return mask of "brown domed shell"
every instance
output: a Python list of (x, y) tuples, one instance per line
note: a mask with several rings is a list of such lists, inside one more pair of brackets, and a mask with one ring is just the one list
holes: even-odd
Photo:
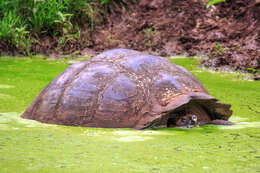
[(219, 103), (216, 99), (211, 96), (201, 82), (191, 73), (184, 68), (176, 65), (166, 59), (161, 57), (144, 54), (140, 52), (127, 49), (115, 49), (100, 54), (94, 57), (89, 60), (74, 64), (67, 69), (46, 87), (23, 114), (22, 117), (48, 123), (67, 125), (92, 127), (115, 128), (133, 128), (140, 129), (148, 127), (153, 123), (162, 119), (166, 112), (173, 111), (183, 106), (192, 102), (198, 103), (204, 107), (210, 115), (211, 119), (222, 119), (226, 120), (231, 116), (230, 105)]

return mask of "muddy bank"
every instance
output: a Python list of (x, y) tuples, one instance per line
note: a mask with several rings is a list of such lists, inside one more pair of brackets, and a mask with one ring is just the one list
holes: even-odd
[(36, 53), (41, 53), (49, 55), (64, 54), (70, 54), (80, 49), (81, 54), (95, 54), (92, 52), (100, 52), (104, 50), (115, 48), (128, 48), (143, 51), (149, 51), (155, 54), (165, 56), (182, 54), (190, 56), (196, 55), (205, 57), (203, 63), (206, 67), (227, 68), (246, 71), (250, 68), (256, 69), (260, 69), (260, 5), (259, 0), (228, 0), (227, 2), (207, 9), (206, 4), (199, 0), (140, 0), (139, 3), (123, 4), (122, 1), (115, 1), (114, 5), (109, 8), (109, 15), (104, 16), (100, 16), (100, 22), (95, 26), (95, 30), (91, 32), (87, 27), (82, 26), (81, 31), (81, 38), (78, 40), (73, 39), (68, 41), (62, 46), (58, 45), (58, 40), (48, 36), (43, 36), (40, 42), (35, 42), (32, 46), (32, 51)]
[(164, 56), (180, 54), (185, 54), (190, 56), (197, 55), (205, 55), (208, 57), (203, 62), (206, 67), (225, 67), (237, 70), (246, 70), (249, 68), (260, 69), (260, 4), (253, 0), (231, 0), (218, 6), (207, 9), (205, 4), (198, 0), (186, 0), (182, 1), (162, 0), (143, 0), (128, 10), (117, 11), (108, 18), (108, 23), (104, 28), (100, 27), (95, 35), (94, 43), (93, 47), (98, 50), (117, 47), (124, 47), (136, 49), (144, 51), (148, 50)]

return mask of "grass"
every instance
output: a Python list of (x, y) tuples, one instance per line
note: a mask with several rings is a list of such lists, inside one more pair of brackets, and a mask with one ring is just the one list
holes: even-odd
[(0, 172), (89, 172), (179, 172), (212, 172), (216, 173), (229, 172), (260, 172), (260, 123), (259, 119), (260, 109), (259, 105), (260, 99), (260, 82), (243, 80), (246, 76), (234, 73), (211, 72), (197, 67), (197, 60), (184, 58), (172, 59), (175, 63), (184, 66), (195, 74), (205, 85), (211, 94), (224, 102), (231, 103), (234, 113), (231, 120), (238, 124), (234, 126), (222, 126), (208, 125), (196, 128), (188, 129), (171, 128), (167, 129), (137, 131), (130, 129), (106, 129), (60, 126), (39, 123), (35, 121), (22, 119), (20, 115), (47, 84), (68, 67), (67, 60), (53, 60), (0, 58), (0, 158)]
[(31, 45), (34, 43), (39, 43), (43, 35), (52, 37), (53, 38), (59, 40), (59, 46), (63, 46), (68, 41), (72, 39), (79, 40), (80, 38), (80, 28), (89, 27), (93, 31), (96, 23), (102, 20), (102, 16), (105, 12), (105, 6), (107, 9), (112, 2), (112, 0), (107, 1), (85, 0), (21, 0), (0, 0), (0, 39), (10, 43), (18, 50), (20, 54), (28, 55), (32, 55)]
[(109, 9), (113, 9), (115, 4), (128, 4), (132, 2), (136, 3), (135, 0), (130, 1), (124, 0), (115, 1), (113, 0), (102, 0), (98, 1), (94, 0), (11, 0), (0, 0), (0, 41), (11, 44), (20, 54), (30, 56), (35, 53), (32, 45), (37, 44), (41, 46), (41, 39), (45, 36), (51, 37), (59, 42), (57, 48), (61, 48), (66, 45), (67, 42), (72, 41), (80, 41), (82, 36), (81, 34), (81, 29), (85, 29), (89, 28), (89, 36), (94, 31), (97, 24), (104, 21), (109, 13)]

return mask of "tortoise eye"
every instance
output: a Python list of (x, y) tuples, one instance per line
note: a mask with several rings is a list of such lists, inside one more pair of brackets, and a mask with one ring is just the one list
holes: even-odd
[(191, 118), (192, 119), (190, 120), (197, 121), (197, 116), (196, 115), (192, 115)]

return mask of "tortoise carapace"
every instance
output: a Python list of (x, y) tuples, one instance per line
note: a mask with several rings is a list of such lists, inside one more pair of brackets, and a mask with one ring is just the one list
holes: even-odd
[(127, 49), (114, 49), (102, 53), (94, 57), (89, 60), (73, 64), (47, 86), (32, 103), (22, 115), (23, 118), (31, 119), (46, 123), (65, 125), (108, 128), (129, 128), (142, 129), (153, 126), (162, 126), (166, 127), (183, 126), (188, 127), (199, 124), (223, 124), (228, 125), (232, 124), (228, 120), (232, 113), (229, 104), (220, 103), (217, 99), (211, 96), (201, 82), (191, 73), (184, 68), (174, 64), (165, 58), (157, 56), (153, 56), (136, 51)]

